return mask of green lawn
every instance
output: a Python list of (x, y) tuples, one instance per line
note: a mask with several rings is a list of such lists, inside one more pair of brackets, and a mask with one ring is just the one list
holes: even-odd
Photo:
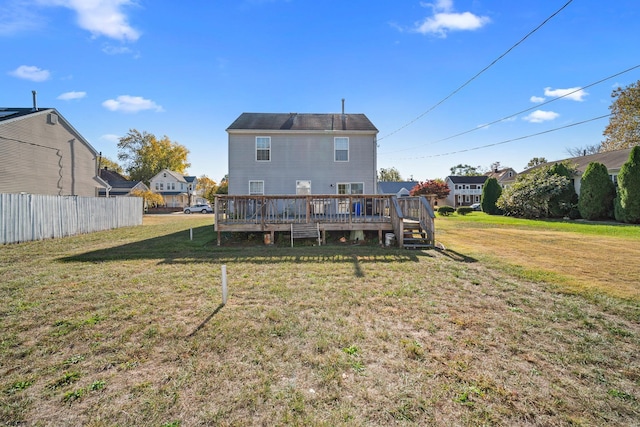
[(436, 221), (437, 239), (449, 249), (458, 251), (482, 260), (499, 268), (507, 268), (538, 280), (543, 280), (558, 285), (565, 290), (582, 294), (607, 295), (640, 301), (640, 263), (634, 261), (640, 258), (640, 226), (580, 221), (558, 221), (529, 220), (499, 216), (490, 216), (478, 211), (464, 216), (454, 215), (446, 217), (438, 216)]
[[(635, 425), (640, 416), (640, 304), (628, 286), (611, 291), (601, 285), (578, 287), (577, 268), (568, 273), (562, 264), (528, 265), (517, 263), (550, 251), (537, 238), (551, 247), (573, 247), (568, 253), (584, 255), (584, 246), (602, 257), (600, 242), (636, 244), (638, 238), (634, 231), (621, 235), (556, 228), (572, 225), (525, 223), (499, 223), (498, 219), (475, 213), (466, 217), (437, 218), (438, 238), (448, 250), (409, 251), (370, 245), (284, 246), (265, 247), (257, 237), (255, 244), (216, 246), (210, 215), (147, 216), (143, 226), (55, 240), (3, 246), (0, 252), (0, 425), (68, 426), (349, 425)], [(506, 245), (492, 253), (464, 234), (480, 241), (488, 229)], [(221, 307), (220, 271), (223, 264), (228, 270), (229, 302)], [(515, 243), (512, 233), (522, 233), (529, 245)], [(601, 269), (615, 269), (604, 261)]]

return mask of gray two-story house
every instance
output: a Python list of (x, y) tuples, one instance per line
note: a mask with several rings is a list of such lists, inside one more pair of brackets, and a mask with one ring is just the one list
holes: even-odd
[(377, 142), (377, 129), (364, 114), (243, 113), (227, 128), (228, 140), (229, 195), (294, 195), (317, 194), (376, 194)]

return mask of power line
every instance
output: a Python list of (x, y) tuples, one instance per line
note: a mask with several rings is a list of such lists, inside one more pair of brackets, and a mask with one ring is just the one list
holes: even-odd
[(416, 157), (410, 157), (411, 160), (428, 158), (441, 157), (456, 154), (472, 151), (478, 150), (495, 146), (506, 144), (512, 142), (530, 138), (541, 135), (576, 126), (580, 125), (601, 119), (605, 118), (610, 116), (612, 114), (607, 114), (601, 116), (574, 123), (560, 127), (520, 137), (509, 139), (504, 141), (498, 142), (476, 147), (451, 152), (432, 155)]
[(640, 64), (639, 64), (614, 74), (582, 87), (573, 90), (565, 94), (528, 108), (493, 121), (456, 134), (444, 138), (418, 145), (384, 153), (388, 154), (406, 151), (421, 147), (425, 145), (429, 145), (453, 139), (490, 126), (515, 117), (519, 115), (538, 108), (556, 101), (609, 80), (636, 69), (640, 68)]
[(378, 141), (395, 134), (416, 122), (442, 104), (461, 90), (486, 71), (494, 65), (514, 49), (537, 31), (569, 5), (574, 0), (569, 0), (564, 5), (527, 34), (521, 39), (488, 65), (444, 98), (414, 119), (392, 132), (378, 139)]

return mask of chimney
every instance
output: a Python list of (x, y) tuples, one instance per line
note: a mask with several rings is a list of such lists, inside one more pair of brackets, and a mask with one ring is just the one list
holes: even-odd
[(38, 111), (37, 102), (37, 92), (34, 90), (32, 90), (33, 106), (32, 112), (33, 111)]
[(342, 115), (346, 114), (345, 113), (345, 100), (346, 99), (342, 98)]

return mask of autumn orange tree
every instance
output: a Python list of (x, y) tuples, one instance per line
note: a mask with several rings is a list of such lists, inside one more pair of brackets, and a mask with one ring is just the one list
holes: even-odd
[(624, 88), (617, 88), (611, 95), (614, 100), (610, 108), (611, 113), (609, 125), (606, 128), (603, 133), (606, 139), (602, 143), (600, 149), (603, 152), (628, 148), (640, 145), (640, 80)]
[(164, 169), (168, 169), (183, 174), (190, 165), (187, 159), (189, 152), (186, 147), (176, 142), (171, 141), (166, 135), (161, 139), (156, 138), (153, 134), (145, 132), (140, 132), (135, 129), (130, 129), (127, 135), (119, 139), (118, 147), (118, 159), (124, 163), (124, 167), (131, 180), (136, 181), (142, 181), (148, 185), (151, 178)]
[(432, 179), (434, 180), (421, 181), (414, 187), (410, 191), (410, 195), (414, 196), (421, 195), (435, 195), (437, 199), (442, 199), (447, 197), (450, 193), (450, 189), (444, 181), (440, 179)]
[(201, 175), (203, 176), (198, 177), (196, 188), (197, 193), (203, 195), (201, 196), (205, 198), (211, 202), (213, 202), (215, 198), (216, 193), (218, 186), (216, 182), (210, 178), (205, 175)]

